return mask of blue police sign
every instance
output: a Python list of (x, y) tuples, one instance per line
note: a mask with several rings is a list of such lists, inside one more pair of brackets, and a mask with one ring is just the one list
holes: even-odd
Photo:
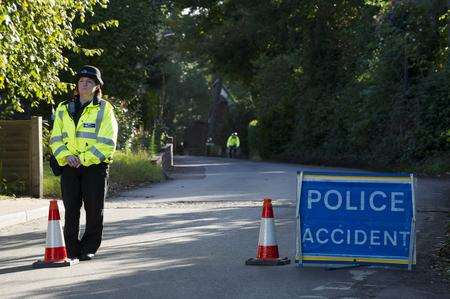
[(297, 197), (297, 245), (296, 262), (298, 266), (315, 266), (364, 265), (395, 266), (412, 268), (415, 263), (415, 213), (413, 175), (406, 176), (402, 174), (366, 174), (311, 172), (298, 172)]

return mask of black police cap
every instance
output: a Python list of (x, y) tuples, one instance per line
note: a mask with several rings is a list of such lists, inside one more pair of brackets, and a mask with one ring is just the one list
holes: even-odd
[(103, 86), (104, 83), (101, 77), (101, 73), (99, 69), (93, 66), (87, 65), (85, 65), (78, 71), (77, 76), (77, 80), (78, 80), (82, 77), (87, 77), (92, 79), (98, 84), (102, 86)]

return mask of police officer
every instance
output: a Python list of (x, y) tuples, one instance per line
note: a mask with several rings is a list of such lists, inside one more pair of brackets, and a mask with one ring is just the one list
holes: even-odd
[(229, 155), (230, 158), (235, 157), (240, 146), (240, 140), (236, 131), (229, 136), (229, 137), (227, 141), (227, 147)]
[[(65, 216), (64, 235), (68, 256), (73, 259), (88, 260), (93, 258), (101, 243), (103, 227), (103, 216), (104, 200), (106, 195), (109, 166), (112, 160), (116, 145), (118, 128), (112, 105), (101, 98), (101, 89), (103, 85), (100, 70), (95, 67), (86, 65), (80, 69), (77, 75), (77, 84), (74, 98), (59, 104), (55, 113), (55, 118), (51, 135), (50, 146), (58, 164), (63, 167), (61, 177), (61, 191), (65, 209)], [(83, 202), (86, 213), (86, 225), (84, 233), (80, 241), (79, 234), (80, 210)]]

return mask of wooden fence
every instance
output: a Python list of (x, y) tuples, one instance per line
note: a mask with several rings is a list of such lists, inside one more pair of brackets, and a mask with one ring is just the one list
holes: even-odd
[(32, 117), (32, 120), (22, 120), (0, 121), (0, 178), (3, 176), (8, 181), (24, 183), (25, 193), (38, 198), (42, 197), (43, 193), (43, 163), (42, 140), (42, 117)]

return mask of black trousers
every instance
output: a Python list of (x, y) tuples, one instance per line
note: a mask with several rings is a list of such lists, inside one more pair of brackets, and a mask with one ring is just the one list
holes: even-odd
[[(104, 202), (106, 195), (109, 166), (103, 163), (98, 165), (92, 165), (88, 167), (81, 166), (77, 169), (66, 165), (63, 169), (61, 177), (61, 188), (63, 201), (65, 209), (65, 216), (64, 235), (68, 257), (73, 258), (78, 257), (83, 254), (92, 253), (96, 253), (101, 244), (103, 228), (103, 214)], [(86, 222), (85, 231), (81, 239), (79, 237), (80, 211), (83, 202), (86, 215)]]
[(230, 146), (228, 149), (229, 158), (231, 158), (236, 157), (237, 153), (237, 147), (235, 146)]

